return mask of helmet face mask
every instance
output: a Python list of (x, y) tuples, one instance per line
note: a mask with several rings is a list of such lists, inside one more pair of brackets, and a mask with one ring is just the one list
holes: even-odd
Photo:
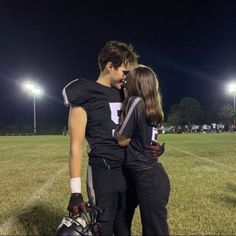
[(74, 216), (70, 214), (66, 216), (63, 218), (61, 223), (58, 227), (55, 236), (90, 236), (99, 235), (101, 229), (99, 223), (96, 222), (97, 218), (99, 212), (102, 212), (97, 208), (93, 206), (92, 206), (87, 203), (87, 211), (75, 216)]

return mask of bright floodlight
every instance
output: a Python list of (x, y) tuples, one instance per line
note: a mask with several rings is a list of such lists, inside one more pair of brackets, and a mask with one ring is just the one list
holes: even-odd
[(236, 82), (233, 82), (229, 84), (228, 87), (228, 91), (231, 93), (236, 93)]
[(229, 83), (227, 89), (229, 93), (233, 94), (233, 109), (234, 113), (233, 118), (234, 116), (233, 120), (234, 118), (233, 123), (233, 130), (236, 130), (236, 81), (231, 81), (233, 82)]
[(28, 92), (34, 96), (38, 96), (42, 95), (43, 91), (41, 88), (40, 88), (35, 84), (31, 82), (30, 82), (26, 81), (28, 82), (23, 83), (23, 86), (24, 90)]
[(32, 82), (26, 81), (28, 82), (23, 83), (23, 87), (26, 92), (33, 96), (33, 106), (34, 122), (34, 134), (38, 133), (37, 132), (36, 125), (36, 98), (40, 96), (41, 94), (42, 96), (43, 91), (42, 89)]
[(28, 90), (32, 90), (34, 87), (34, 85), (33, 84), (29, 82), (25, 82), (23, 85), (24, 89), (30, 91)]
[(32, 91), (33, 94), (36, 95), (42, 95), (42, 90), (38, 88), (33, 88)]

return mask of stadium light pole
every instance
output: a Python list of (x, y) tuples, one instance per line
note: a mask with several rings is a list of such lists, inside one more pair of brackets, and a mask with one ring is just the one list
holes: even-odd
[(236, 80), (235, 82), (231, 82), (228, 86), (228, 92), (231, 94), (233, 94), (233, 102), (234, 106), (233, 104), (234, 112), (234, 124), (233, 122), (234, 126), (234, 130), (236, 126), (235, 127), (236, 123), (236, 117), (235, 119), (236, 113)]
[(36, 113), (36, 97), (37, 97), (41, 95), (42, 95), (43, 90), (35, 84), (31, 82), (25, 82), (23, 85), (24, 89), (31, 95), (33, 96), (33, 115), (34, 119), (33, 126), (34, 134), (37, 134), (37, 130)]

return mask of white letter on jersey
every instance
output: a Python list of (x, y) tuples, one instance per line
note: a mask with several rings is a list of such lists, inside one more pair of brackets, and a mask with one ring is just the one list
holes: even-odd
[(157, 142), (158, 133), (158, 129), (154, 127), (152, 129), (152, 141)]
[(119, 117), (120, 119), (119, 115), (120, 111), (121, 113), (121, 109), (122, 103), (120, 102), (115, 102), (113, 103), (109, 103), (111, 112), (111, 119), (114, 123), (118, 125), (119, 123)]

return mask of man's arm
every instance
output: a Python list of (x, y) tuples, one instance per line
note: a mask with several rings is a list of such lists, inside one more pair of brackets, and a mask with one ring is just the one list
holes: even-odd
[(70, 134), (70, 152), (69, 167), (70, 173), (71, 191), (71, 195), (67, 209), (74, 215), (80, 214), (80, 212), (86, 210), (86, 206), (83, 199), (81, 192), (81, 170), (82, 164), (83, 146), (83, 142), (85, 137), (85, 133), (87, 122), (87, 115), (85, 111), (82, 107), (71, 107), (70, 109), (68, 123)]
[(81, 107), (71, 107), (70, 109), (68, 123), (69, 128), (70, 132), (70, 160), (69, 164), (70, 176), (72, 178), (80, 177), (81, 175), (82, 158), (83, 152), (83, 147), (82, 147), (85, 136), (85, 132), (87, 123), (87, 115), (85, 110)]

